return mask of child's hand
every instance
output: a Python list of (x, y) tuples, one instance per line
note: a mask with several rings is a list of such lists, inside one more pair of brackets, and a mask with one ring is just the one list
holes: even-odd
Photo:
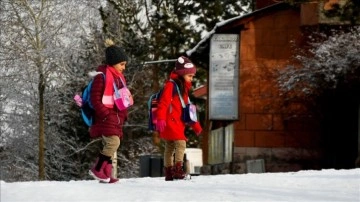
[(156, 126), (156, 130), (160, 132), (160, 133), (163, 132), (166, 126), (166, 124), (165, 120), (157, 120)]
[(196, 135), (199, 136), (201, 134), (202, 130), (202, 128), (200, 124), (198, 123), (200, 122), (197, 122), (195, 123), (191, 126)]

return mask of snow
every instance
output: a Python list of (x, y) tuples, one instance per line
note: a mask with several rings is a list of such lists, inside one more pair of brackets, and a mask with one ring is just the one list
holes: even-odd
[(202, 34), (202, 39), (198, 42), (196, 46), (191, 49), (185, 52), (189, 56), (198, 49), (198, 47), (204, 43), (212, 37), (212, 35), (216, 33), (217, 28), (221, 27), (231, 22), (248, 16), (252, 14), (253, 13), (247, 13), (249, 14), (245, 14), (234, 17), (220, 22), (216, 23), (212, 30), (209, 32), (204, 31)]
[(298, 201), (347, 201), (351, 202), (360, 201), (360, 168), (355, 169), (343, 170), (328, 169), (319, 171), (309, 170), (296, 172), (278, 173), (261, 173), (213, 175), (208, 175), (192, 176), (192, 180), (172, 181), (164, 181), (163, 177), (152, 177), (120, 179), (117, 184), (109, 184), (99, 183), (95, 180), (73, 181), (42, 181), (16, 182), (10, 183), (1, 181), (1, 202), (24, 201), (30, 202), (31, 201), (289, 201), (293, 202)]
[[(236, 20), (248, 17), (252, 15), (257, 12), (261, 12), (263, 10), (267, 9), (267, 7), (263, 7), (265, 8), (259, 9), (257, 10), (252, 12), (246, 13), (243, 14), (226, 20), (221, 21), (215, 24), (215, 25), (211, 31), (209, 32), (203, 31), (201, 35), (201, 40), (191, 49), (187, 51), (186, 52), (187, 55), (190, 56), (198, 49), (200, 45), (201, 45), (207, 41), (212, 37), (212, 35), (216, 33), (216, 31), (218, 28), (228, 24), (229, 23)], [(245, 7), (242, 8), (245, 10), (249, 10), (249, 8)], [(278, 2), (277, 4), (282, 4), (282, 2)], [(277, 5), (275, 4), (274, 4), (270, 6), (269, 7)]]

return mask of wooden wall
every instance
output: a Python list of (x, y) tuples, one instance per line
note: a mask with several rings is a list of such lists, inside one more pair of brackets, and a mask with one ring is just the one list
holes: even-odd
[[(244, 164), (246, 160), (260, 158), (265, 159), (267, 171), (280, 171), (299, 170), (304, 168), (302, 161), (308, 161), (312, 162), (319, 157), (320, 153), (318, 150), (320, 140), (318, 124), (311, 117), (310, 113), (301, 105), (284, 106), (283, 101), (279, 96), (279, 91), (277, 87), (276, 81), (273, 76), (273, 70), (284, 67), (288, 62), (292, 54), (291, 41), (299, 44), (302, 39), (300, 27), (300, 15), (298, 11), (294, 10), (284, 10), (263, 16), (255, 17), (245, 25), (245, 29), (240, 32), (240, 65), (239, 94), (240, 99), (239, 108), (240, 120), (235, 123), (234, 150), (234, 161), (242, 164), (238, 172), (244, 172)], [(297, 111), (296, 117), (291, 112)]]

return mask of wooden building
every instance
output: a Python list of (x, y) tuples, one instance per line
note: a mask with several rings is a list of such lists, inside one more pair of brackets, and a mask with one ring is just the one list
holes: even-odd
[[(284, 68), (289, 62), (294, 53), (292, 46), (302, 47), (306, 41), (307, 28), (317, 28), (324, 23), (330, 23), (319, 12), (326, 2), (312, 2), (294, 6), (269, 0), (258, 0), (256, 8), (254, 12), (219, 23), (208, 37), (199, 42), (198, 46), (188, 52), (189, 57), (194, 61), (204, 61), (202, 65), (209, 70), (208, 84), (194, 91), (195, 96), (205, 98), (207, 105), (207, 117), (202, 143), (204, 163), (202, 174), (246, 173), (251, 172), (272, 172), (295, 171), (306, 169), (337, 168), (353, 168), (358, 151), (359, 135), (359, 120), (360, 108), (356, 108), (357, 114), (355, 124), (357, 128), (347, 132), (354, 134), (350, 140), (345, 141), (340, 149), (336, 149), (336, 136), (332, 137), (333, 140), (329, 143), (328, 139), (324, 138), (322, 129), (318, 119), (314, 118), (311, 111), (300, 103), (286, 103), (284, 99), (280, 97), (276, 81), (271, 75), (274, 70)], [(213, 66), (221, 66), (220, 62), (212, 60), (218, 52), (212, 52), (212, 44), (215, 37), (226, 37), (231, 34), (237, 40), (235, 62), (226, 65), (237, 68), (229, 75), (235, 74), (236, 78), (225, 77), (227, 73), (215, 71)], [(229, 99), (236, 103), (230, 110), (231, 116), (217, 117), (213, 113), (212, 105), (223, 105), (217, 113), (221, 113), (229, 109), (224, 99), (216, 95), (217, 91), (213, 89), (217, 85), (224, 85), (225, 91), (232, 87), (236, 92)], [(342, 164), (332, 162), (344, 157), (347, 162)], [(235, 43), (216, 44), (216, 46), (225, 48)], [(234, 83), (220, 83), (229, 79)], [(212, 99), (217, 99), (220, 101), (215, 103)], [(345, 148), (346, 152), (337, 151)], [(213, 78), (219, 82), (214, 84)], [(219, 74), (225, 75), (219, 78)]]

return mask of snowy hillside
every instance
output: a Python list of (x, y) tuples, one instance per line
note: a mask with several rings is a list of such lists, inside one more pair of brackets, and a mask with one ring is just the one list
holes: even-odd
[(103, 184), (93, 180), (85, 181), (53, 181), (31, 182), (23, 182), (7, 183), (1, 180), (1, 202), (24, 201), (133, 201), (287, 201), (291, 202), (298, 201), (350, 201), (348, 202), (360, 201), (360, 169), (342, 170), (332, 170), (312, 171), (306, 171), (283, 173), (274, 173), (252, 174), (198, 176), (193, 176), (191, 180), (187, 181), (173, 181), (165, 182), (163, 178), (135, 178), (121, 179), (119, 183), (115, 184)]

